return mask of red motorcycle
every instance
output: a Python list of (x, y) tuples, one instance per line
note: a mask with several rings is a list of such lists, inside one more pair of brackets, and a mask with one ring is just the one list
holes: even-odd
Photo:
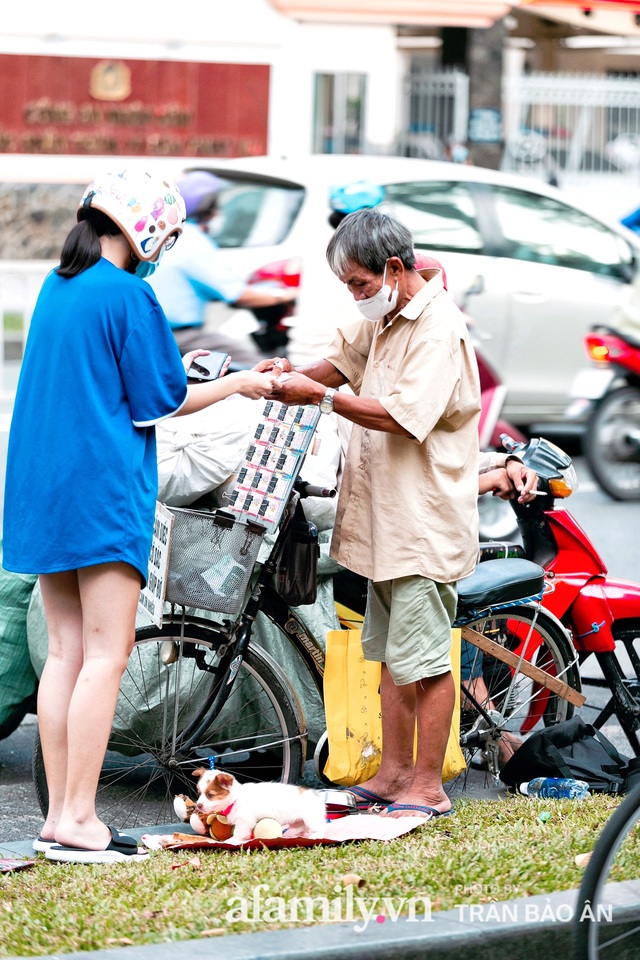
[[(523, 542), (520, 555), (541, 565), (545, 570), (546, 591), (542, 605), (558, 619), (569, 633), (578, 655), (580, 668), (592, 653), (601, 668), (603, 677), (587, 681), (607, 687), (611, 697), (591, 722), (600, 729), (614, 714), (636, 755), (640, 755), (640, 657), (635, 645), (640, 639), (640, 584), (610, 577), (603, 561), (585, 532), (568, 511), (555, 506), (555, 500), (567, 498), (577, 486), (577, 478), (570, 457), (554, 444), (542, 438), (534, 438), (523, 444), (503, 434), (503, 447), (520, 458), (538, 474), (538, 497), (526, 504), (511, 501)], [(626, 676), (617, 654), (618, 644), (626, 651), (634, 676)]]
[(584, 344), (587, 354), (594, 364), (590, 369), (581, 372), (572, 391), (578, 398), (566, 413), (568, 417), (587, 414), (584, 438), (584, 452), (591, 471), (603, 490), (616, 500), (640, 500), (640, 343), (628, 335), (614, 329), (600, 327), (584, 336)]

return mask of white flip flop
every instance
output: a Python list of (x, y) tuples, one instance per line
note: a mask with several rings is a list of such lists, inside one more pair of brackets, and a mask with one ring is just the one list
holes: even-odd
[(147, 860), (149, 856), (148, 851), (141, 850), (134, 838), (120, 833), (114, 828), (110, 827), (112, 839), (106, 849), (98, 851), (55, 844), (45, 850), (46, 859), (68, 863), (77, 863), (106, 864), (124, 862), (141, 862)]

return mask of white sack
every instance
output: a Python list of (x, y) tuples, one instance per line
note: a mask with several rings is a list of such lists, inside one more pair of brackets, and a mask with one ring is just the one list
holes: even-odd
[(159, 490), (157, 499), (171, 506), (185, 506), (214, 490), (238, 470), (246, 452), (250, 438), (261, 415), (264, 401), (251, 399), (235, 394), (196, 413), (167, 419), (156, 425)]

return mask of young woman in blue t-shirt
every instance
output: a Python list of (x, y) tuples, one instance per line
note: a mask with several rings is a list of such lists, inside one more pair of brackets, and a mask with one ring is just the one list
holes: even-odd
[(139, 591), (146, 578), (157, 490), (155, 424), (167, 417), (195, 412), (235, 392), (257, 399), (271, 392), (274, 375), (245, 370), (196, 387), (188, 386), (185, 371), (199, 350), (182, 357), (152, 288), (141, 279), (156, 267), (163, 252), (178, 240), (186, 214), (183, 199), (173, 182), (125, 171), (97, 179), (84, 191), (76, 223), (63, 246), (60, 265), (46, 277), (34, 311), (19, 381), (10, 434), (5, 488), (3, 562), (8, 571), (39, 574), (49, 638), (48, 656), (38, 690), (38, 719), (49, 792), (49, 812), (35, 847), (51, 859), (78, 862), (134, 861), (145, 857), (134, 840), (99, 821), (95, 807), (97, 785), (113, 719), (121, 676), (133, 644)]

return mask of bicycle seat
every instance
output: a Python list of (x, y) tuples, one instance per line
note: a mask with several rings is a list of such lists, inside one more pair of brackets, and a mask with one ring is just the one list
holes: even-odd
[(478, 564), (473, 574), (458, 582), (458, 599), (456, 620), (476, 615), (479, 610), (524, 602), (541, 596), (544, 589), (544, 571), (541, 566), (529, 560), (516, 558), (485, 560)]

